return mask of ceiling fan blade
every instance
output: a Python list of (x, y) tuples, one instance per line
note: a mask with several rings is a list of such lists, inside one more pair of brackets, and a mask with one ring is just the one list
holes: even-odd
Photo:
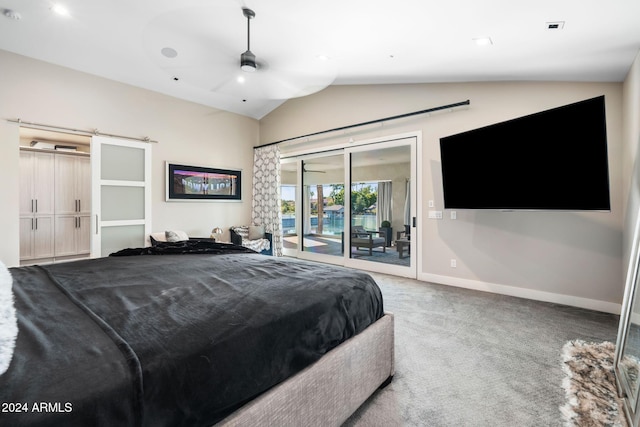
[(225, 94), (241, 96), (244, 98), (281, 100), (305, 96), (314, 93), (327, 87), (335, 80), (335, 74), (326, 74), (305, 72), (296, 70), (286, 71), (270, 67), (264, 63), (259, 62), (257, 71), (252, 73), (242, 72), (239, 68), (226, 80), (213, 87), (213, 91)]

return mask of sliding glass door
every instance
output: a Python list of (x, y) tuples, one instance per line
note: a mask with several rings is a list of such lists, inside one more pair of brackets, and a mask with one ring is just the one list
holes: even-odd
[(390, 273), (404, 276), (415, 277), (416, 265), (415, 261), (416, 247), (412, 248), (411, 239), (415, 206), (415, 192), (411, 192), (412, 182), (415, 182), (415, 152), (416, 146), (415, 137), (357, 147), (346, 150), (345, 157), (349, 167), (349, 246), (346, 264), (365, 269)]
[(282, 207), (283, 253), (290, 256), (416, 278), (418, 249), (415, 238), (417, 149), (417, 136), (369, 143), (325, 153), (303, 155), (282, 160)]
[(344, 153), (340, 152), (308, 157), (301, 160), (301, 234), (303, 238), (300, 249), (303, 257), (333, 263), (342, 263), (344, 231)]
[(300, 161), (296, 159), (287, 159), (281, 161), (281, 206), (282, 222), (281, 226), (282, 238), (282, 253), (286, 256), (297, 256), (298, 248), (298, 220), (297, 215), (300, 210), (298, 181), (299, 179), (299, 165)]

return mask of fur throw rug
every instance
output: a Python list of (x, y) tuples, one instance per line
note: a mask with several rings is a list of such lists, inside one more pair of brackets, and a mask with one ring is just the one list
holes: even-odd
[(0, 260), (0, 376), (8, 369), (12, 356), (18, 332), (16, 314), (13, 301), (12, 284), (12, 278), (10, 273), (4, 264)]
[(562, 354), (565, 377), (562, 384), (566, 393), (567, 403), (560, 408), (564, 421), (566, 427), (591, 426), (626, 427), (627, 425), (622, 402), (617, 393), (613, 363), (615, 350), (615, 346), (612, 342), (590, 343), (579, 340), (566, 342), (563, 348)]

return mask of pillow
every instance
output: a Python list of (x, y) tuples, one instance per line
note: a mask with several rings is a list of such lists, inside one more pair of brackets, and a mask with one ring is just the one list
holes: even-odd
[(0, 260), (0, 376), (8, 369), (12, 357), (18, 332), (16, 314), (13, 302), (12, 283), (12, 278), (10, 272)]
[(245, 239), (248, 239), (249, 233), (249, 227), (245, 226), (235, 226), (237, 227), (233, 227), (234, 232), (240, 236)]
[(165, 234), (167, 243), (168, 242), (177, 242), (182, 241), (189, 240), (189, 238), (185, 231), (175, 230), (173, 231), (166, 231)]
[(159, 242), (166, 242), (166, 232), (156, 232), (150, 234), (150, 242), (152, 246), (154, 246)]
[(260, 226), (252, 225), (253, 226), (249, 226), (248, 237), (249, 240), (256, 240), (264, 238), (265, 231), (264, 226)]

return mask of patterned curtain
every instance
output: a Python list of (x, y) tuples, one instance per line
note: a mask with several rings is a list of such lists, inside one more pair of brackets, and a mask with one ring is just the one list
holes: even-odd
[(280, 151), (277, 145), (272, 145), (267, 147), (257, 148), (254, 151), (253, 186), (252, 211), (252, 223), (256, 225), (263, 225), (266, 231), (273, 234), (273, 256), (282, 256), (281, 224), (282, 224), (280, 187), (281, 181)]

